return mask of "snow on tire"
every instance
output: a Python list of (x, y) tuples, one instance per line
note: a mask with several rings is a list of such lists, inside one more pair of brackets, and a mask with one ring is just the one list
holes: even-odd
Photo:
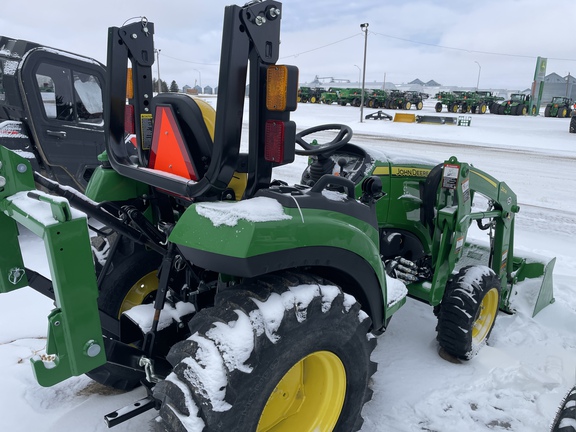
[(377, 343), (370, 332), (371, 321), (354, 298), (319, 278), (298, 274), (284, 273), (246, 282), (218, 294), (215, 306), (201, 311), (190, 321), (191, 337), (173, 346), (167, 358), (174, 368), (172, 373), (154, 388), (154, 396), (163, 402), (160, 413), (164, 427), (170, 431), (299, 431), (330, 430), (346, 432), (359, 430), (363, 421), (360, 414), (363, 406), (373, 395), (367, 385), (377, 366), (369, 358)]
[(448, 281), (443, 299), (438, 312), (437, 338), (440, 345), (448, 354), (461, 359), (468, 360), (475, 356), (478, 351), (486, 342), (492, 330), (498, 312), (500, 299), (500, 282), (497, 276), (489, 267), (481, 266), (469, 266), (463, 268)]

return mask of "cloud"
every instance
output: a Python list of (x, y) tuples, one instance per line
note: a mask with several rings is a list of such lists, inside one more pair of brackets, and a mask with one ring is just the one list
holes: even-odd
[[(376, 2), (345, 1), (313, 2), (306, 0), (285, 0), (283, 4), (281, 61), (299, 66), (302, 81), (312, 80), (315, 75), (358, 80), (358, 66), (363, 67), (364, 35), (358, 25), (369, 22), (366, 76), (367, 82), (386, 80), (397, 83), (408, 82), (416, 78), (426, 81), (433, 79), (445, 85), (475, 86), (480, 72), (480, 87), (487, 88), (505, 87), (523, 89), (531, 86), (537, 56), (548, 57), (548, 73), (555, 71), (563, 77), (569, 72), (576, 73), (576, 55), (573, 48), (571, 30), (576, 12), (576, 3), (572, 0), (556, 0), (552, 8), (538, 0), (487, 0), (480, 2), (464, 2), (456, 0), (415, 0)], [(160, 65), (162, 79), (190, 85), (201, 80), (203, 85), (217, 85), (224, 8), (231, 0), (191, 1), (184, 3), (174, 0), (166, 0), (160, 3), (140, 0), (111, 1), (104, 0), (91, 4), (83, 4), (70, 0), (60, 1), (57, 8), (34, 0), (26, 2), (24, 15), (21, 7), (5, 8), (0, 19), (1, 32), (5, 35), (30, 40), (92, 57), (105, 63), (107, 30), (109, 26), (119, 26), (129, 18), (143, 16), (155, 23), (155, 46), (161, 50)]]

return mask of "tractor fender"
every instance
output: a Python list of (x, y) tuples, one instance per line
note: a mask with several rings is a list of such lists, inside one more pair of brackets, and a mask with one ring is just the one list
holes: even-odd
[(169, 240), (177, 245), (182, 256), (191, 263), (216, 272), (238, 277), (250, 278), (282, 270), (305, 267), (330, 280), (358, 298), (373, 321), (375, 330), (380, 330), (393, 311), (386, 306), (386, 276), (379, 252), (378, 230), (368, 216), (364, 218), (360, 213), (368, 214), (370, 209), (354, 200), (348, 198), (340, 202), (328, 200), (319, 208), (306, 208), (309, 204), (314, 207), (322, 199), (301, 200), (299, 206), (285, 207), (273, 198), (262, 196), (238, 202), (202, 203), (194, 204), (188, 207), (170, 234)]

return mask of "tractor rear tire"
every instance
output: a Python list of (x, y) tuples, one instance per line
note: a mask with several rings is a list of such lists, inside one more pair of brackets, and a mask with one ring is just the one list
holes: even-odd
[(551, 430), (551, 432), (576, 432), (576, 387), (574, 387), (567, 396), (564, 401), (564, 403), (557, 415)]
[(566, 107), (560, 107), (558, 108), (557, 117), (560, 118), (566, 118), (568, 113)]
[(435, 105), (435, 111), (437, 112), (441, 112), (443, 106), (441, 102), (437, 102)]
[(477, 111), (477, 112), (481, 114), (485, 114), (487, 110), (487, 107), (485, 103), (482, 103), (478, 106)]
[(459, 108), (459, 105), (457, 104), (452, 104), (450, 107), (450, 111), (453, 113), (457, 113)]
[(551, 117), (551, 106), (547, 106), (545, 107), (544, 116), (547, 117)]
[(570, 121), (569, 132), (572, 133), (576, 133), (576, 115), (573, 115)]
[[(136, 248), (131, 255), (123, 256), (122, 260), (114, 264), (112, 271), (104, 278), (99, 292), (98, 303), (99, 309), (111, 316), (119, 319), (122, 313), (135, 305), (152, 302), (158, 285), (156, 273), (161, 261), (162, 256), (154, 252)], [(103, 385), (117, 389), (128, 391), (140, 385), (141, 376), (137, 374), (126, 375), (126, 369), (111, 363), (107, 363), (85, 374), (92, 379)]]
[(160, 415), (166, 431), (186, 431), (186, 425), (204, 424), (197, 430), (210, 431), (310, 431), (314, 430), (348, 432), (360, 430), (362, 424), (361, 409), (373, 394), (368, 385), (377, 365), (369, 359), (377, 341), (368, 335), (371, 322), (354, 298), (322, 280), (311, 276), (285, 273), (281, 275), (269, 275), (257, 280), (247, 281), (217, 295), (215, 306), (201, 311), (189, 322), (192, 337), (173, 346), (167, 358), (174, 367), (173, 372), (155, 387), (154, 396), (161, 401)]
[(489, 267), (481, 266), (468, 266), (463, 268), (448, 281), (444, 296), (438, 312), (437, 338), (440, 345), (447, 353), (459, 359), (468, 360), (475, 356), (479, 350), (486, 342), (493, 328), (499, 308), (501, 285), (497, 276)]

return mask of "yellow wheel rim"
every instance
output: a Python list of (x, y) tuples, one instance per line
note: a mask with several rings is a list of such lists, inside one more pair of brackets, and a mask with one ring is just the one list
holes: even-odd
[(482, 300), (477, 318), (473, 323), (472, 334), (473, 342), (475, 345), (481, 343), (487, 336), (495, 320), (498, 309), (499, 297), (497, 288), (491, 288)]
[(318, 351), (307, 356), (294, 365), (283, 377), (272, 392), (264, 408), (256, 432), (328, 432), (333, 430), (340, 416), (346, 393), (346, 374), (344, 366), (340, 359), (333, 353), (326, 351)]
[(123, 313), (135, 306), (143, 304), (145, 300), (150, 294), (158, 289), (158, 279), (156, 275), (156, 271), (152, 271), (143, 277), (133, 285), (131, 289), (129, 290), (121, 304), (118, 316), (119, 319)]

